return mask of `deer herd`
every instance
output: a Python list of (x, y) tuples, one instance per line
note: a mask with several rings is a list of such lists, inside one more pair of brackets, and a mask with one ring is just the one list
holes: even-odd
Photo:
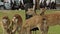
[(40, 32), (41, 30), (41, 34), (48, 34), (48, 32), (49, 26), (58, 25), (60, 25), (60, 14), (58, 13), (51, 13), (53, 14), (49, 14), (39, 15), (37, 14), (30, 18), (26, 20), (25, 21), (23, 25), (23, 21), (22, 18), (19, 14), (15, 14), (12, 19), (11, 21), (8, 16), (4, 16), (2, 19), (3, 26), (5, 30), (7, 33), (8, 34), (15, 34), (17, 32), (19, 34), (32, 34), (31, 29), (35, 28), (36, 26), (39, 30)]

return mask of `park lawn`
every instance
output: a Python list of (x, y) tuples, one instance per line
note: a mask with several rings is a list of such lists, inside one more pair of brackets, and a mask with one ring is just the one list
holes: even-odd
[[(9, 20), (11, 20), (14, 14), (18, 14), (21, 15), (21, 16), (23, 20), (24, 23), (25, 19), (25, 11), (24, 10), (18, 11), (20, 10), (16, 11), (18, 10), (0, 10), (0, 23), (2, 21), (2, 17), (6, 15), (11, 19)], [(49, 34), (60, 34), (60, 25), (55, 25), (57, 26), (50, 26), (48, 33)], [(47, 10), (46, 13), (47, 14), (53, 13), (54, 12), (58, 10)], [(0, 34), (4, 34), (3, 33), (2, 31), (3, 31), (1, 26), (0, 27)], [(37, 13), (39, 13), (39, 10), (37, 10)], [(37, 31), (37, 34), (39, 34), (39, 31)], [(0, 26), (1, 25), (2, 25), (1, 23)]]

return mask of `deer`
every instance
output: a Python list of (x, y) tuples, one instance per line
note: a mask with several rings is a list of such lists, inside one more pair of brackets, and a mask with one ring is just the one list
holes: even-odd
[[(3, 29), (6, 33), (7, 34), (11, 34), (12, 29), (10, 20), (8, 16), (4, 16), (2, 19)], [(4, 31), (3, 34), (5, 34)]]
[(15, 14), (12, 19), (13, 28), (12, 32), (15, 34), (16, 30), (19, 34), (19, 32), (23, 22), (22, 18), (19, 14)]
[[(42, 30), (40, 31), (44, 30), (42, 28), (43, 26), (41, 25), (45, 22), (42, 21), (44, 20), (42, 16), (38, 15), (36, 15), (26, 20), (22, 26), (20, 32), (20, 34), (31, 34), (31, 29), (36, 28), (34, 27), (38, 27), (39, 31)], [(40, 33), (43, 34), (43, 32)]]
[(50, 26), (60, 25), (60, 13), (57, 12), (55, 13), (43, 15), (45, 16), (45, 21), (44, 32), (42, 33), (48, 34), (49, 25)]

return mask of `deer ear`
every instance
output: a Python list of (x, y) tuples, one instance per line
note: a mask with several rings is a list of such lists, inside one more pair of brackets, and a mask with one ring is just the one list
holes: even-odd
[(3, 19), (2, 22), (5, 23), (7, 22), (7, 19)]
[(13, 17), (12, 21), (15, 21), (13, 20), (17, 17)]

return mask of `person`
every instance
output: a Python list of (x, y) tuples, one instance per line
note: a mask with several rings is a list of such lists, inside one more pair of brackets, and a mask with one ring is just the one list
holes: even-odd
[(51, 9), (56, 9), (56, 0), (51, 0)]
[(15, 9), (19, 10), (21, 4), (20, 4), (21, 2), (23, 6), (23, 0), (11, 0), (11, 4), (12, 8), (10, 9), (15, 10)]
[(11, 9), (11, 7), (10, 2), (11, 4), (10, 0), (4, 0), (4, 5), (5, 9)]
[(46, 3), (47, 10), (48, 9), (50, 9), (51, 4), (50, 0), (47, 0)]
[(24, 0), (19, 0), (19, 3), (20, 1), (23, 5), (24, 4), (23, 1)]
[(24, 4), (23, 0), (19, 0), (19, 9), (25, 10), (24, 9)]

